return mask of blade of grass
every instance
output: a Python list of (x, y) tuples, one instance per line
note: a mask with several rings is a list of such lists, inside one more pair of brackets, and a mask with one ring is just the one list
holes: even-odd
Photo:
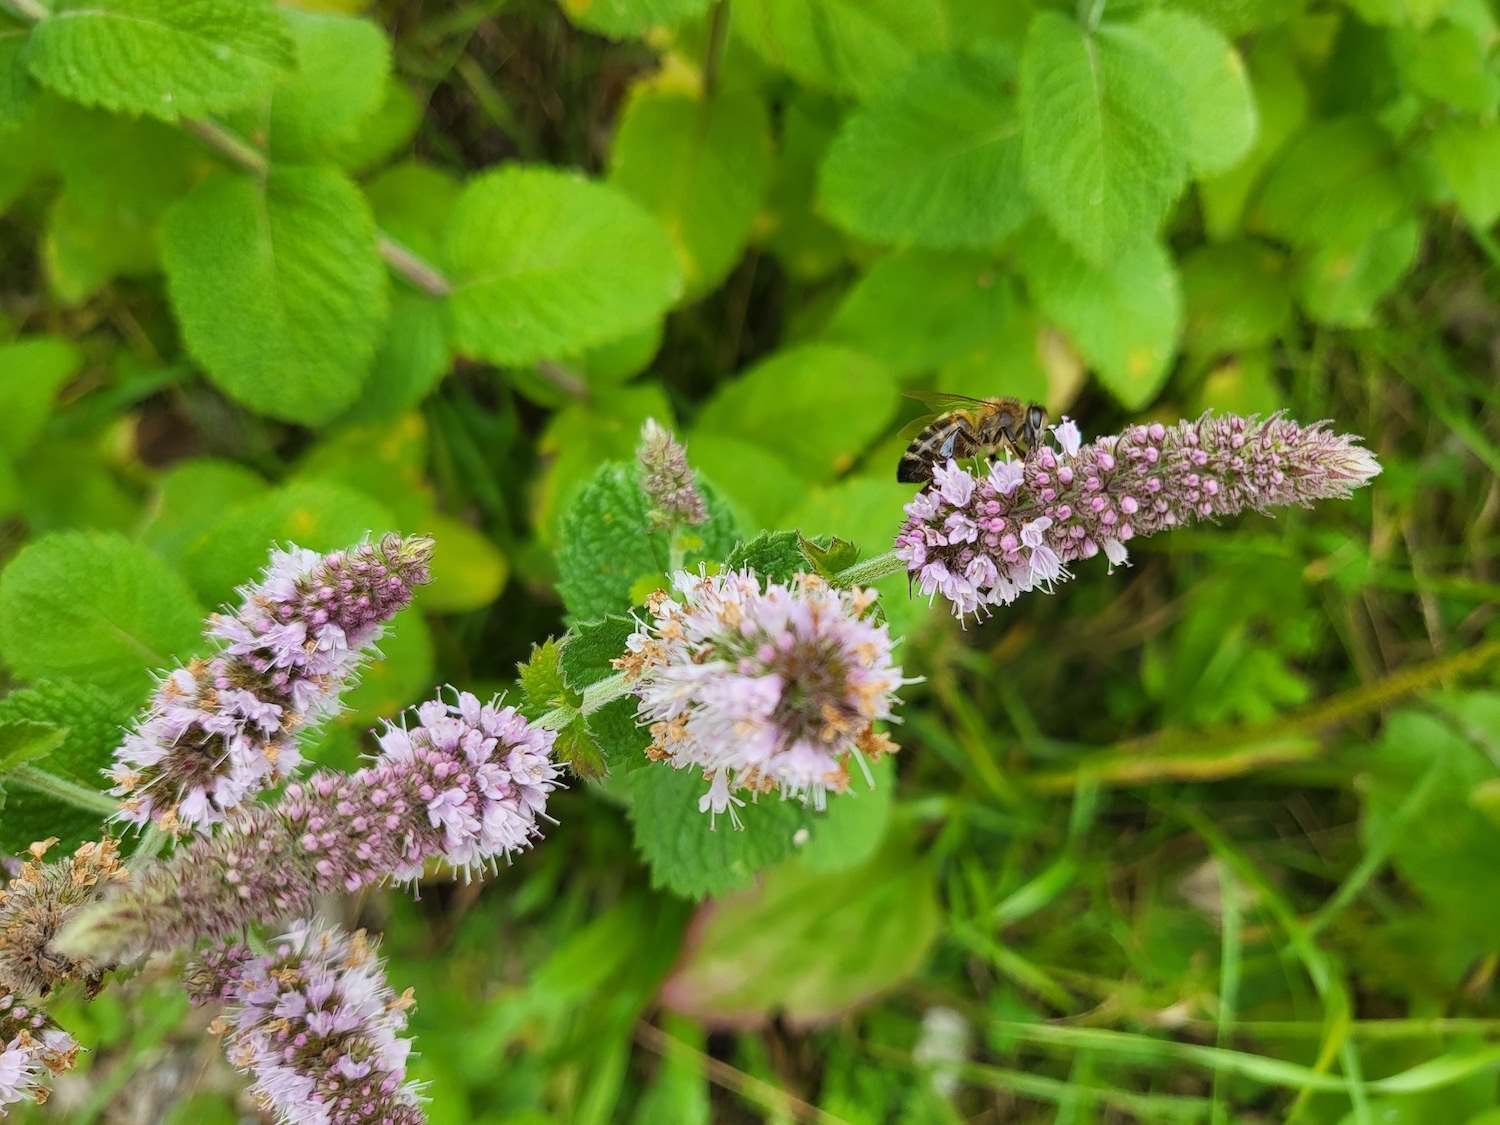
[[(1237, 1011), (1241, 966), (1242, 942), (1242, 922), (1239, 885), (1227, 863), (1216, 861), (1220, 888), (1221, 920), (1221, 949), (1219, 994), (1215, 1034), (1216, 1046), (1222, 1049), (1229, 1043)], [(1211, 1119), (1213, 1125), (1229, 1125), (1229, 1107), (1225, 1099), (1223, 1070), (1215, 1070), (1211, 1095), (1212, 1102)]]

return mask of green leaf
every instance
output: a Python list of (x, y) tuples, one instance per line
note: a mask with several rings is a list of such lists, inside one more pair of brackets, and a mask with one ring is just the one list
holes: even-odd
[(36, 88), (26, 67), (27, 30), (0, 24), (0, 135), (16, 130), (31, 119), (36, 100)]
[(77, 349), (64, 338), (49, 336), (30, 336), (0, 346), (0, 449), (13, 458), (25, 453), (40, 433), (50, 411), (56, 392), (78, 372), (82, 361)]
[(1266, 244), (1245, 240), (1200, 246), (1182, 259), (1181, 267), (1185, 317), (1184, 343), (1188, 350), (1207, 357), (1257, 347), (1280, 335), (1291, 324), (1291, 300), (1284, 257)]
[(928, 371), (982, 348), (992, 338), (1014, 299), (1013, 285), (991, 256), (975, 253), (904, 250), (878, 260), (844, 298), (825, 333), (828, 341), (849, 345), (882, 361), (898, 376)]
[(806, 481), (789, 466), (779, 450), (720, 433), (694, 431), (688, 444), (690, 462), (715, 484), (735, 513), (740, 526), (747, 532), (778, 525), (779, 518), (796, 504), (806, 489)]
[(1257, 124), (1256, 105), (1242, 58), (1230, 42), (1215, 28), (1193, 15), (1164, 8), (1148, 12), (1136, 26), (1150, 40), (1177, 80), (1185, 96), (1187, 111), (1187, 160), (1194, 175), (1200, 177), (1229, 169), (1245, 156), (1255, 139)]
[(830, 149), (820, 171), (819, 201), (823, 210), (843, 228), (868, 240), (944, 248), (986, 248), (994, 245), (1019, 226), (1032, 209), (1022, 170), (1021, 120), (1012, 91), (1016, 76), (1013, 56), (995, 46), (925, 60), (871, 104), (850, 115)]
[(281, 11), (267, 0), (60, 0), (52, 16), (34, 27), (27, 58), (32, 75), (70, 100), (129, 114), (143, 114), (174, 123), (180, 116), (201, 117), (253, 104), (268, 96), (278, 75), (293, 65), (294, 56)]
[(312, 161), (332, 154), (341, 144), (351, 141), (365, 120), (373, 116), (385, 99), (391, 64), (391, 46), (383, 31), (371, 21), (344, 16), (307, 13), (289, 9), (285, 13), (296, 48), (297, 71), (277, 88), (271, 103), (269, 138), (272, 158), (284, 161)]
[(611, 152), (609, 182), (640, 203), (661, 222), (676, 252), (684, 281), (684, 297), (691, 298), (717, 286), (735, 265), (747, 243), (769, 179), (771, 163), (770, 121), (760, 98), (754, 93), (723, 91), (704, 101), (673, 90), (637, 86), (617, 127)]
[(1034, 195), (1060, 233), (1089, 261), (1104, 267), (1127, 245), (1142, 242), (1157, 232), (1184, 185), (1188, 129), (1183, 92), (1174, 74), (1145, 35), (1133, 28), (1105, 25), (1090, 35), (1069, 18), (1045, 10), (1033, 18), (1021, 64), (1020, 87), (1025, 136), (1024, 155), (1028, 182)]
[(1500, 216), (1500, 125), (1475, 123), (1457, 119), (1448, 119), (1438, 125), (1431, 138), (1433, 156), (1465, 219), (1481, 230), (1488, 230)]
[(616, 40), (642, 36), (655, 28), (670, 28), (706, 12), (714, 0), (560, 0), (560, 6), (575, 25)]
[(344, 698), (348, 711), (341, 717), (343, 722), (356, 727), (368, 727), (379, 720), (394, 717), (402, 708), (433, 697), (438, 693), (434, 678), (435, 653), (430, 629), (417, 607), (411, 607), (395, 615), (378, 644), (380, 656), (364, 665), (357, 683)]
[(28, 763), (51, 752), (62, 743), (65, 732), (52, 725), (23, 719), (0, 720), (0, 778), (17, 767)]
[(158, 482), (150, 520), (141, 531), (140, 540), (174, 565), (180, 565), (193, 541), (232, 508), (266, 494), (271, 487), (255, 472), (235, 462), (203, 458), (182, 461), (170, 467)]
[(652, 884), (686, 898), (700, 898), (750, 886), (756, 872), (791, 855), (795, 848), (794, 836), (810, 822), (813, 815), (795, 800), (782, 800), (773, 792), (736, 810), (744, 830), (734, 829), (727, 816), (719, 818), (711, 830), (709, 813), (699, 811), (698, 801), (709, 789), (696, 766), (678, 770), (663, 761), (631, 773), (633, 801), (630, 811), (636, 847), (650, 867)]
[(1321, 323), (1338, 326), (1361, 327), (1373, 323), (1376, 302), (1395, 287), (1415, 261), (1420, 243), (1420, 224), (1414, 217), (1373, 233), (1355, 247), (1319, 246), (1304, 259), (1299, 270), (1298, 283), (1300, 301), (1310, 316)]
[(799, 572), (805, 572), (808, 564), (802, 549), (802, 538), (796, 530), (762, 532), (748, 542), (737, 544), (724, 563), (727, 570), (751, 569), (764, 580), (786, 582)]
[(850, 541), (834, 536), (830, 537), (820, 536), (818, 541), (799, 534), (799, 548), (811, 572), (830, 579), (854, 564), (860, 552), (859, 546)]
[(255, 580), (269, 560), (270, 546), (293, 544), (311, 550), (327, 552), (359, 542), (365, 537), (399, 529), (391, 511), (362, 492), (326, 481), (306, 481), (289, 485), (232, 507), (196, 536), (184, 556), (183, 570), (205, 603), (216, 605), (230, 601), (237, 586)]
[(782, 350), (752, 367), (739, 378), (723, 386), (699, 413), (697, 429), (756, 442), (781, 452), (789, 465), (812, 480), (821, 480), (850, 468), (858, 454), (887, 427), (897, 408), (897, 389), (888, 369), (868, 356), (841, 346), (814, 344)]
[(42, 439), (31, 448), (15, 467), (24, 493), (22, 514), (33, 533), (78, 528), (127, 531), (138, 525), (139, 503), (122, 487), (116, 468), (97, 440)]
[(1182, 322), (1182, 297), (1172, 258), (1157, 241), (1140, 242), (1120, 252), (1105, 272), (1094, 268), (1039, 225), (1032, 229), (1021, 250), (1022, 268), (1043, 313), (1061, 328), (1094, 369), (1106, 387), (1127, 407), (1138, 410), (1153, 400), (1169, 374)]
[(413, 160), (399, 163), (382, 172), (363, 186), (377, 222), (382, 229), (422, 257), (435, 261), (441, 256), (443, 231), (462, 191), (460, 184), (450, 173), (428, 164)]
[(1350, 248), (1402, 218), (1408, 209), (1407, 194), (1397, 173), (1392, 145), (1376, 123), (1364, 117), (1345, 117), (1313, 125), (1292, 143), (1273, 169), (1250, 217), (1256, 226), (1295, 245), (1315, 245)]
[(263, 184), (246, 176), (220, 174), (207, 179), (169, 213), (163, 237), (162, 255), (173, 305), (189, 348), (217, 385), (238, 401), (269, 416), (309, 424), (327, 421), (356, 400), (384, 328), (387, 303), (386, 272), (375, 246), (375, 225), (364, 199), (348, 179), (329, 167), (275, 167)]
[(105, 215), (91, 215), (81, 210), (67, 193), (57, 196), (48, 210), (42, 249), (49, 289), (63, 305), (77, 306), (86, 302), (117, 276), (141, 277), (156, 272), (159, 263), (155, 230), (113, 210)]
[(402, 285), (392, 296), (390, 314), (359, 398), (343, 418), (352, 422), (376, 422), (395, 418), (420, 404), (444, 378), (453, 363), (443, 305)]
[(835, 101), (799, 91), (782, 110), (776, 160), (762, 217), (769, 231), (762, 241), (792, 276), (812, 281), (826, 276), (841, 264), (846, 252), (844, 237), (813, 208), (819, 168), (839, 126), (840, 111)]
[(841, 872), (864, 864), (881, 844), (890, 820), (896, 785), (895, 757), (887, 755), (869, 765), (874, 782), (872, 787), (856, 765), (851, 766), (852, 778), (849, 791), (829, 798), (826, 815), (813, 824), (811, 838), (801, 851), (801, 861), (809, 870), (821, 873)]
[[(0, 699), (0, 724), (23, 722), (43, 725), (62, 735), (58, 744), (32, 764), (61, 779), (96, 790), (104, 784), (103, 772), (111, 763), (114, 749), (120, 744), (130, 708), (98, 690), (73, 681), (41, 681), (33, 686), (17, 690)], [(56, 835), (62, 851), (70, 851), (86, 839), (97, 839), (101, 829), (98, 815), (20, 785), (10, 786), (0, 823), (0, 853), (17, 854), (32, 842)]]
[(942, 50), (947, 40), (946, 15), (937, 0), (746, 0), (732, 8), (736, 30), (764, 60), (815, 90), (866, 98), (880, 92), (921, 56)]
[(23, 679), (74, 678), (121, 697), (134, 697), (146, 690), (150, 671), (167, 668), (201, 648), (199, 633), (204, 614), (183, 581), (147, 548), (113, 533), (68, 533), (47, 536), (22, 549), (0, 575), (0, 653), (13, 671)]
[(583, 715), (579, 713), (565, 726), (558, 730), (558, 736), (553, 749), (553, 758), (565, 765), (575, 774), (585, 779), (598, 780), (608, 773), (605, 754), (595, 740), (591, 727)]
[[(571, 617), (578, 621), (591, 621), (628, 611), (632, 604), (631, 589), (642, 577), (662, 578), (670, 562), (668, 533), (652, 529), (647, 513), (650, 506), (637, 481), (636, 468), (612, 462), (600, 467), (563, 514), (557, 558), (559, 573), (558, 588)], [(718, 561), (732, 549), (736, 535), (731, 517), (709, 487), (704, 488), (710, 519), (693, 530), (703, 545), (686, 553), (685, 566), (693, 567), (700, 561)]]
[(652, 743), (649, 730), (637, 721), (637, 699), (633, 694), (612, 701), (585, 717), (591, 736), (600, 749), (608, 772), (612, 774), (628, 774), (652, 764), (645, 752)]
[(1500, 79), (1489, 69), (1487, 44), (1481, 42), (1469, 28), (1445, 20), (1423, 32), (1397, 31), (1390, 34), (1391, 52), (1406, 83), (1428, 97), (1469, 113), (1492, 116), (1500, 99)]
[(725, 899), (700, 919), (681, 964), (663, 987), (662, 1000), (672, 1009), (702, 1018), (735, 1023), (761, 1020), (777, 1012), (796, 1025), (828, 1022), (896, 985), (921, 967), (940, 928), (941, 915), (930, 873), (921, 860), (892, 850), (863, 867), (837, 874), (821, 874), (800, 863), (787, 864), (766, 873), (755, 891)]
[(564, 706), (576, 708), (582, 704), (582, 692), (570, 688), (565, 679), (561, 659), (561, 648), (556, 638), (549, 638), (543, 644), (533, 644), (530, 656), (526, 663), (518, 665), (518, 684), (524, 700), (524, 708), (529, 718), (539, 718), (548, 711)]
[(631, 617), (611, 615), (597, 621), (585, 622), (573, 627), (561, 644), (561, 669), (569, 687), (578, 692), (597, 682), (616, 674), (611, 661), (625, 654), (627, 638), (639, 627)]
[(385, 83), (382, 97), (375, 111), (360, 122), (352, 135), (334, 146), (330, 155), (337, 164), (354, 173), (363, 173), (379, 165), (409, 145), (421, 124), (425, 106), (399, 77), (391, 75)]
[(670, 243), (659, 225), (645, 210), (618, 190), (552, 169), (510, 167), (481, 175), (469, 183), (454, 209), (445, 236), (447, 267), (454, 289), (449, 303), (458, 350), (497, 363), (520, 365), (569, 354), (610, 341), (651, 324), (681, 295), (681, 278)]

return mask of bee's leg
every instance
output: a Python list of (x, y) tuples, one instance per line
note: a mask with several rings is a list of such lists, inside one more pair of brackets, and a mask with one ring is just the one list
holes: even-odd
[(1021, 438), (1028, 451), (1035, 449), (1042, 439), (1046, 425), (1047, 413), (1045, 409), (1036, 405), (1031, 405), (1027, 410), (1025, 419), (1021, 428)]

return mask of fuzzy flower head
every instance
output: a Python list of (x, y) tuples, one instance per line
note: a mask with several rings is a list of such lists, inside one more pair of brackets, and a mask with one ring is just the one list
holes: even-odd
[(195, 839), (166, 862), (144, 869), (76, 919), (56, 944), (73, 951), (118, 958), (191, 946), (207, 938), (223, 938), (252, 924), (288, 921), (307, 914), (319, 896), (352, 893), (390, 881), (416, 880), (430, 861), (446, 862), (468, 873), (494, 865), (540, 838), (548, 795), (557, 787), (559, 770), (550, 758), (556, 734), (532, 726), (512, 708), (460, 693), (452, 704), (440, 698), (425, 703), (379, 735), (380, 756), (352, 775), (326, 769), (288, 786), (277, 804), (258, 803), (233, 811), (215, 834)]
[(47, 1074), (59, 1075), (74, 1066), (79, 1046), (68, 1033), (58, 1028), (46, 1013), (24, 1002), (0, 986), (0, 1117), (8, 1115), (5, 1106), (27, 1100), (39, 1103), (45, 1101), (50, 1091), (45, 1084)]
[(616, 662), (634, 682), (640, 719), (649, 724), (654, 741), (648, 753), (677, 767), (699, 766), (712, 785), (699, 806), (714, 815), (727, 811), (736, 822), (734, 789), (809, 797), (821, 809), (826, 791), (842, 792), (848, 785), (847, 759), (852, 753), (874, 758), (897, 748), (872, 725), (889, 717), (903, 676), (891, 659), (892, 642), (886, 627), (866, 617), (876, 598), (874, 590), (833, 590), (819, 577), (798, 574), (789, 584), (760, 582), (752, 570), (710, 576), (680, 571), (673, 577), (674, 596), (660, 591), (646, 603), (652, 619), (629, 638), (627, 656)]
[(1316, 500), (1346, 498), (1381, 471), (1376, 458), (1353, 437), (1334, 434), (1322, 423), (1304, 427), (1279, 414), (1268, 418), (1208, 415), (1169, 427), (1159, 424), (1130, 426), (1121, 434), (1085, 444), (1071, 420), (1052, 427), (1059, 448), (1039, 447), (1024, 461), (1000, 461), (978, 478), (952, 460), (906, 508), (907, 519), (896, 538), (896, 551), (924, 596), (943, 595), (960, 618), (985, 613), (1036, 587), (1048, 591), (1071, 576), (1069, 564), (1104, 552), (1111, 568), (1128, 564), (1127, 541), (1191, 522), (1234, 515), (1247, 509), (1265, 513), (1290, 505), (1311, 506)]
[(319, 922), (299, 922), (276, 943), (270, 957), (254, 957), (241, 945), (219, 945), (208, 950), (189, 966), (186, 976), (190, 996), (196, 1003), (221, 1002), (228, 1008), (216, 1027), (226, 1032), (225, 1053), (235, 1068), (254, 1074), (253, 1091), (261, 1107), (284, 1125), (421, 1125), (425, 1120), (414, 1084), (405, 1078), (411, 1043), (404, 1036), (411, 993), (397, 997), (387, 983), (381, 962), (362, 931), (351, 935)]
[(696, 485), (695, 476), (687, 461), (685, 450), (672, 433), (664, 428), (654, 419), (647, 419), (642, 428), (637, 454), (642, 470), (641, 485), (652, 505), (651, 518), (653, 523), (663, 527), (676, 524), (697, 525), (704, 523), (708, 518), (704, 500)]
[(56, 838), (31, 846), (31, 860), (24, 864), (19, 875), (0, 891), (0, 989), (23, 996), (46, 996), (58, 983), (80, 980), (90, 992), (96, 990), (108, 966), (87, 957), (74, 957), (57, 950), (52, 939), (83, 908), (94, 901), (109, 885), (126, 881), (127, 872), (119, 860), (115, 841), (107, 838), (101, 843), (84, 842), (69, 859), (43, 863), (44, 855)]
[(122, 798), (119, 818), (138, 824), (153, 819), (170, 831), (204, 829), (224, 819), (224, 813), (292, 774), (301, 762), (297, 736), (339, 711), (341, 697), (391, 618), (411, 601), (416, 587), (428, 582), (432, 540), (388, 535), (378, 541), (323, 555), (293, 547), (275, 550), (259, 582), (242, 588), (239, 609), (211, 617), (205, 632), (219, 652), (164, 675), (144, 716), (116, 753), (112, 793)]

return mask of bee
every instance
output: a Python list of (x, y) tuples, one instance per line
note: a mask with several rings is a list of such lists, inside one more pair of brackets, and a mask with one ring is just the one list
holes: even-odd
[(955, 394), (918, 392), (908, 392), (910, 396), (942, 409), (941, 413), (917, 420), (904, 429), (900, 436), (913, 438), (898, 463), (897, 480), (902, 483), (921, 483), (932, 479), (934, 467), (946, 463), (950, 458), (960, 460), (972, 457), (992, 458), (1005, 449), (1023, 460), (1042, 438), (1047, 420), (1047, 412), (1040, 404), (1025, 404), (1014, 398), (977, 399)]

